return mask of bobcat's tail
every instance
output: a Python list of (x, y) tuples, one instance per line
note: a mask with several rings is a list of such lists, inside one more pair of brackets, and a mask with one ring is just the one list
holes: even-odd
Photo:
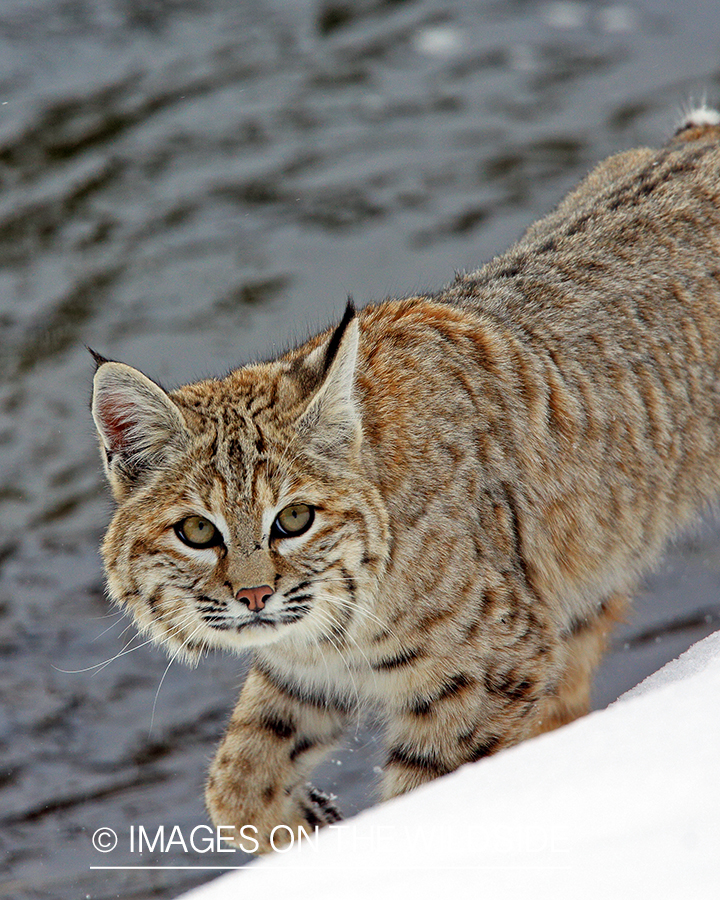
[(704, 103), (684, 113), (674, 137), (687, 141), (691, 141), (701, 137), (709, 131), (720, 128), (720, 112)]

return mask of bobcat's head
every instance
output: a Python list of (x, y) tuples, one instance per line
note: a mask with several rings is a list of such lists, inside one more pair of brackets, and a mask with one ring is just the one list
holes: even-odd
[(111, 599), (131, 610), (139, 627), (178, 655), (196, 659), (203, 649), (217, 647), (236, 650), (282, 640), (341, 647), (371, 600), (388, 555), (387, 516), (381, 498), (364, 473), (362, 423), (356, 375), (360, 325), (351, 304), (338, 328), (272, 363), (240, 368), (222, 379), (203, 381), (168, 392), (132, 367), (98, 357), (92, 407), (107, 476), (118, 504), (102, 547)]

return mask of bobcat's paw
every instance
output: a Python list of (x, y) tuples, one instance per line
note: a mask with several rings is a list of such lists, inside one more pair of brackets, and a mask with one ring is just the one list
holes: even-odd
[(334, 797), (316, 788), (309, 782), (293, 791), (293, 806), (294, 812), (287, 824), (273, 830), (270, 841), (270, 846), (266, 843), (261, 845), (261, 852), (265, 852), (269, 849), (276, 850), (292, 843), (298, 842), (314, 834), (317, 829), (341, 821), (343, 817), (334, 802)]
[(308, 782), (299, 793), (298, 798), (299, 807), (306, 821), (312, 828), (319, 827), (341, 821), (343, 817), (334, 802), (336, 798), (316, 788)]
[(266, 804), (261, 797), (244, 795), (238, 788), (238, 783), (222, 784), (223, 790), (219, 790), (218, 778), (207, 784), (206, 801), (209, 814), (215, 826), (222, 826), (225, 831), (223, 839), (249, 853), (260, 854), (271, 852), (297, 842), (315, 833), (316, 829), (339, 821), (343, 818), (334, 803), (334, 798), (307, 783), (284, 795), (285, 803)]

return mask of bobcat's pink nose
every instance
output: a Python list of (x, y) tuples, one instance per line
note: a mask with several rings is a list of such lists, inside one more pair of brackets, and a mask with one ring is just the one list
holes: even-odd
[(246, 604), (250, 611), (259, 611), (263, 609), (265, 605), (265, 601), (272, 595), (273, 589), (267, 585), (262, 586), (242, 589), (236, 594), (236, 600)]

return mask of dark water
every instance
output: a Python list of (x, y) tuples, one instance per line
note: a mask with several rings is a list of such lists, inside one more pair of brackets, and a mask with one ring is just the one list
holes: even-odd
[[(0, 841), (4, 858), (0, 896), (18, 898), (172, 897), (213, 874), (191, 870), (97, 871), (96, 865), (238, 865), (244, 859), (222, 855), (129, 853), (129, 826), (191, 828), (206, 821), (200, 797), (204, 773), (241, 681), (243, 665), (230, 658), (210, 658), (196, 670), (170, 667), (160, 652), (146, 646), (113, 660), (134, 634), (106, 605), (96, 547), (110, 512), (87, 409), (92, 368), (84, 344), (133, 364), (169, 385), (208, 374), (280, 349), (339, 315), (348, 292), (359, 302), (441, 286), (457, 269), (474, 267), (499, 252), (599, 159), (617, 149), (664, 139), (688, 98), (720, 100), (720, 32), (716, 0), (630, 3), (417, 0), (2, 0), (0, 17), (0, 659), (4, 705), (0, 714)], [(597, 704), (602, 705), (717, 626), (720, 618), (720, 528), (711, 524), (677, 548), (643, 592), (598, 679)], [(326, 765), (318, 782), (337, 791), (348, 813), (369, 804), (377, 747), (373, 732), (360, 729)], [(105, 856), (92, 848), (91, 836), (102, 825), (119, 832), (119, 848)]]

